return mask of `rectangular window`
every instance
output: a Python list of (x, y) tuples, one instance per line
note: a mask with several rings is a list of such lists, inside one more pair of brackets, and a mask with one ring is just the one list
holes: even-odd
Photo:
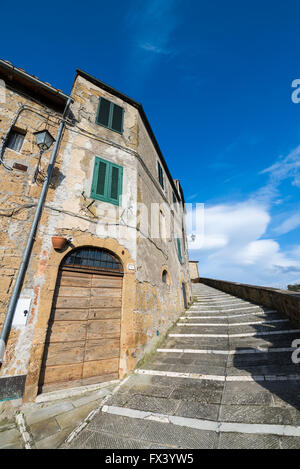
[(158, 176), (161, 187), (164, 189), (164, 182), (163, 171), (161, 166), (159, 162), (157, 162), (158, 166)]
[(162, 211), (160, 209), (160, 231), (161, 239), (166, 242), (167, 240), (167, 231), (166, 222), (166, 218)]
[(100, 125), (115, 131), (119, 133), (123, 133), (123, 125), (124, 109), (121, 107), (111, 102), (104, 98), (100, 98), (99, 101), (97, 114), (96, 119), (96, 123)]
[(25, 134), (25, 132), (17, 131), (19, 130), (12, 129), (9, 134), (8, 137), (7, 144), (6, 142), (6, 147), (15, 151), (20, 152), (24, 140)]
[(176, 210), (177, 210), (177, 199), (175, 194), (173, 190), (172, 194), (173, 200), (173, 204)]
[(97, 157), (95, 157), (94, 171), (91, 192), (91, 198), (114, 204), (115, 205), (120, 205), (120, 198), (122, 194), (122, 190), (123, 168), (115, 164)]

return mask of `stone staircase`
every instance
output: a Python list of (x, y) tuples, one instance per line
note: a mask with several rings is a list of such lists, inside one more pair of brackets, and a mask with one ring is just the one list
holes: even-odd
[(277, 449), (300, 448), (300, 365), (292, 362), (293, 341), (300, 338), (300, 330), (293, 326), (288, 319), (274, 310), (269, 310), (202, 284), (193, 284), (196, 300), (170, 331), (165, 342), (148, 361), (127, 378), (115, 393), (107, 399), (101, 410), (94, 418), (65, 448), (109, 448), (113, 449), (152, 448), (224, 448)]

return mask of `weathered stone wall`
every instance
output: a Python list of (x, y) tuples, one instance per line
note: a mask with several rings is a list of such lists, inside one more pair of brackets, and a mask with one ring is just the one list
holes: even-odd
[[(20, 264), (43, 182), (50, 155), (52, 148), (43, 154), (37, 181), (33, 184), (32, 179), (38, 162), (39, 152), (33, 133), (46, 128), (55, 138), (57, 131), (60, 117), (60, 113), (43, 105), (39, 102), (10, 88), (5, 87), (5, 102), (0, 105), (0, 135), (4, 136), (10, 127), (12, 120), (17, 116), (15, 127), (26, 133), (21, 151), (17, 152), (6, 148), (2, 156), (6, 166), (12, 167), (16, 162), (28, 168), (25, 172), (16, 169), (10, 170), (0, 164), (0, 199), (1, 203), (0, 214), (0, 326), (2, 326), (18, 268)], [(0, 377), (22, 376), (26, 374), (33, 334), (36, 311), (42, 281), (40, 274), (43, 267), (44, 230), (48, 215), (45, 211), (41, 227), (37, 233), (32, 256), (25, 279), (21, 296), (31, 298), (31, 308), (26, 327), (16, 327), (12, 328), (7, 346), (5, 360), (0, 370)], [(49, 190), (47, 201), (53, 200), (56, 188), (59, 183), (61, 160), (58, 159)]]
[(268, 308), (275, 309), (289, 317), (293, 323), (299, 326), (300, 324), (300, 294), (290, 292), (273, 288), (250, 285), (205, 278), (200, 277), (198, 280), (199, 283), (203, 283), (207, 285), (218, 289), (225, 292), (260, 305), (262, 305)]
[(199, 278), (198, 262), (193, 261), (189, 261), (189, 267), (190, 277), (192, 281)]
[[(181, 203), (177, 203), (175, 208), (173, 204), (173, 190), (164, 170), (164, 190), (158, 180), (157, 162), (159, 157), (140, 117), (138, 117), (138, 152), (143, 162), (138, 165), (138, 201), (145, 213), (138, 212), (138, 221), (140, 229), (137, 242), (137, 309), (135, 313), (137, 324), (142, 341), (138, 347), (140, 358), (143, 351), (151, 346), (158, 336), (166, 331), (184, 309), (182, 289), (182, 283), (186, 284), (187, 300), (191, 300), (190, 278), (188, 268), (188, 257), (186, 240), (181, 239), (183, 264), (180, 263), (177, 251), (176, 236), (182, 237), (182, 226), (185, 226), (183, 207)], [(168, 278), (166, 284), (162, 280), (162, 273), (164, 269), (168, 272)], [(161, 215), (163, 215), (165, 228), (163, 227)], [(149, 344), (144, 350), (142, 344)]]

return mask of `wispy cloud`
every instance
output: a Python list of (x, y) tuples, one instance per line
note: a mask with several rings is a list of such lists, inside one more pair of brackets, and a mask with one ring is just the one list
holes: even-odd
[(149, 43), (142, 43), (138, 45), (140, 48), (153, 53), (156, 54), (160, 54), (167, 55), (172, 51), (165, 49), (164, 49), (156, 45)]
[(287, 219), (274, 229), (275, 232), (280, 235), (285, 234), (299, 227), (300, 225), (300, 213), (298, 212), (287, 218)]
[(187, 197), (186, 200), (192, 200), (196, 198), (198, 196), (198, 192), (196, 193), (195, 193)]
[(274, 184), (278, 184), (283, 180), (288, 178), (292, 178), (292, 185), (300, 188), (300, 146), (298, 146), (285, 157), (280, 157), (276, 163), (267, 168), (263, 170), (260, 174), (264, 174), (269, 173), (272, 181)]
[(282, 182), (287, 179), (290, 179), (293, 186), (300, 188), (300, 146), (298, 146), (285, 157), (281, 156), (274, 164), (260, 172), (261, 175), (268, 174), (269, 178), (267, 184), (254, 194), (253, 195), (256, 199), (266, 204), (275, 203), (279, 203), (281, 196), (279, 187)]
[(131, 38), (131, 42), (132, 46), (129, 54), (138, 74), (146, 73), (152, 65), (153, 66), (158, 58), (173, 55), (175, 51), (171, 44), (172, 35), (178, 24), (180, 19), (178, 12), (178, 7), (182, 0), (144, 0), (134, 2), (129, 10), (126, 20), (126, 28)]

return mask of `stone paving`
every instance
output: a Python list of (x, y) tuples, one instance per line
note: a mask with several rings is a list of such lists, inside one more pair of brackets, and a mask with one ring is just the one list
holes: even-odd
[(86, 419), (93, 410), (98, 409), (104, 399), (112, 393), (118, 382), (113, 382), (100, 385), (67, 390), (60, 392), (54, 392), (39, 396), (36, 402), (23, 405), (21, 399), (0, 402), (0, 449), (55, 449), (64, 443), (69, 434), (85, 419)]
[(61, 448), (106, 448), (111, 449), (166, 448), (222, 448), (277, 449), (300, 448), (300, 365), (292, 362), (292, 342), (300, 337), (300, 331), (278, 312), (268, 310), (202, 284), (194, 284), (195, 301), (169, 333), (165, 342), (155, 354), (121, 384), (118, 390), (102, 402), (100, 411), (83, 430)]

